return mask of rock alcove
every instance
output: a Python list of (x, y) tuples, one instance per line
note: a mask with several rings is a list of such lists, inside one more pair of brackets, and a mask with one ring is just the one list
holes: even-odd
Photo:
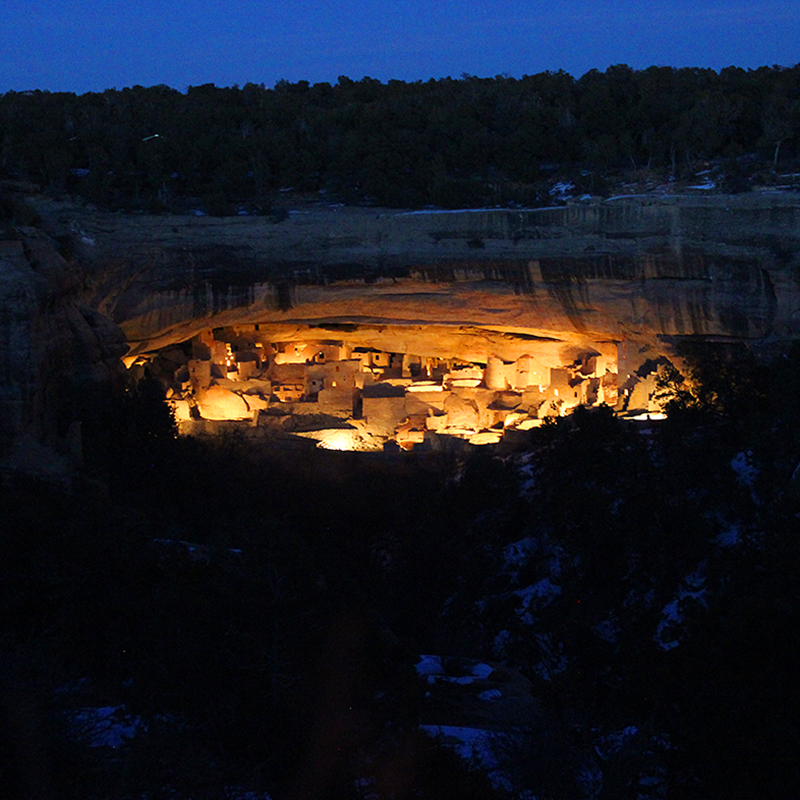
[[(40, 220), (37, 228), (20, 228), (4, 252), (4, 308), (10, 312), (3, 352), (25, 355), (3, 385), (4, 441), (63, 438), (84, 404), (78, 394), (95, 379), (111, 373), (124, 339), (131, 375), (148, 367), (164, 382), (186, 431), (210, 432), (238, 425), (259, 436), (271, 432), (314, 435), (328, 446), (381, 447), (390, 441), (414, 447), (445, 432), (453, 439), (490, 443), (578, 404), (608, 403), (621, 412), (657, 413), (653, 389), (659, 369), (682, 338), (746, 343), (755, 351), (771, 353), (800, 336), (800, 202), (795, 195), (751, 195), (736, 196), (649, 196), (592, 200), (550, 209), (410, 213), (373, 209), (315, 207), (293, 210), (286, 219), (130, 215), (89, 210), (77, 203), (34, 197), (25, 200)], [(67, 404), (54, 388), (54, 363), (77, 394)]]
[(328, 450), (378, 450), (393, 442), (402, 449), (431, 446), (443, 435), (475, 445), (492, 444), (541, 424), (545, 418), (567, 414), (578, 405), (608, 404), (622, 413), (655, 415), (661, 411), (655, 385), (662, 359), (651, 347), (622, 342), (599, 341), (590, 347), (530, 334), (413, 326), (308, 325), (290, 329), (257, 323), (203, 330), (189, 340), (151, 353), (127, 356), (126, 362), (135, 378), (149, 372), (163, 383), (182, 433), (213, 434), (239, 427), (261, 437), (303, 437)]

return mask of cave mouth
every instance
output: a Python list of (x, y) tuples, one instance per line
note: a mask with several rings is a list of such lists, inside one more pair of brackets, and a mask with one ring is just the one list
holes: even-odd
[(548, 418), (567, 415), (580, 406), (608, 405), (621, 414), (658, 416), (662, 410), (655, 390), (660, 362), (650, 348), (624, 340), (580, 344), (537, 335), (535, 331), (503, 332), (465, 328), (414, 327), (393, 325), (336, 327), (319, 323), (289, 330), (270, 324), (251, 324), (202, 330), (190, 339), (125, 360), (134, 381), (148, 373), (160, 381), (173, 408), (180, 435), (210, 436), (234, 430), (281, 445), (353, 451), (434, 449), (444, 441), (483, 445), (497, 444), (541, 425)]

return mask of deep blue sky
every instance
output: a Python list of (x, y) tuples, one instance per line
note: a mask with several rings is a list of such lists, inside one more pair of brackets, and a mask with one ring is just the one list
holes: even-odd
[(493, 0), (282, 0), (0, 0), (0, 91), (35, 89), (82, 92), (163, 83), (181, 90), (210, 81), (220, 86), (255, 82), (273, 86), (279, 79), (335, 82), (340, 74), (358, 80), (366, 75), (384, 81), (394, 77), (405, 81), (469, 74), (485, 77), (506, 74), (513, 76), (563, 69), (578, 77), (590, 69), (625, 63), (638, 69), (653, 65), (720, 67), (792, 66), (800, 61), (800, 0)]

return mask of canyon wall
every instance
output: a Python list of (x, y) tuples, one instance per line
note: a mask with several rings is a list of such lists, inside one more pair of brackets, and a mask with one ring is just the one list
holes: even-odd
[(590, 350), (612, 363), (621, 342), (639, 344), (649, 355), (670, 353), (677, 338), (690, 336), (746, 342), (766, 353), (800, 335), (800, 198), (791, 194), (752, 194), (736, 196), (632, 197), (583, 202), (552, 209), (406, 213), (378, 209), (308, 206), (292, 210), (286, 219), (258, 217), (155, 216), (101, 212), (35, 195), (24, 202), (42, 219), (37, 227), (7, 227), (0, 245), (0, 303), (3, 357), (0, 375), (0, 442), (5, 453), (25, 453), (25, 442), (46, 442), (55, 454), (74, 455), (74, 424), (89, 417), (92, 399), (112, 378), (121, 355), (148, 353), (214, 328), (257, 325), (270, 341), (341, 339), (344, 332), (351, 344), (379, 350), (486, 362), (491, 356), (509, 362), (528, 354), (554, 369)]
[[(301, 208), (279, 223), (260, 217), (149, 216), (88, 212), (79, 207), (39, 200), (36, 206), (51, 234), (72, 236), (76, 256), (87, 270), (90, 305), (120, 325), (134, 353), (146, 352), (190, 337), (203, 329), (241, 324), (264, 324), (300, 336), (310, 326), (358, 326), (375, 334), (388, 325), (394, 338), (401, 327), (410, 341), (436, 327), (453, 356), (460, 341), (464, 358), (478, 354), (512, 358), (539, 342), (579, 347), (595, 342), (629, 339), (664, 343), (681, 336), (742, 339), (764, 347), (795, 337), (800, 329), (800, 199), (794, 195), (753, 195), (703, 197), (626, 197), (549, 209), (403, 213), (377, 209)], [(399, 341), (395, 350), (414, 345)]]
[(55, 477), (67, 476), (81, 459), (82, 423), (90, 418), (120, 370), (120, 357), (128, 350), (122, 331), (103, 315), (83, 301), (83, 289), (78, 274), (59, 253), (56, 242), (36, 227), (16, 228), (13, 239), (0, 240), (0, 470), (20, 471)]

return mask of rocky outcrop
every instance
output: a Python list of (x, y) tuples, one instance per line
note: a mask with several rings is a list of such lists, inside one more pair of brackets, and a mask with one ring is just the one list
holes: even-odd
[(55, 241), (36, 228), (16, 228), (12, 237), (0, 241), (0, 457), (3, 470), (20, 470), (52, 475), (68, 474), (81, 455), (81, 425), (91, 414), (92, 405), (119, 369), (120, 357), (127, 351), (124, 336), (117, 326), (82, 300), (82, 289), (73, 270), (59, 253)]
[(51, 232), (72, 235), (77, 255), (89, 269), (92, 306), (120, 325), (135, 354), (189, 338), (202, 329), (247, 324), (274, 326), (276, 338), (303, 338), (304, 331), (348, 327), (384, 351), (421, 352), (415, 340), (436, 331), (441, 349), (466, 358), (515, 358), (527, 352), (552, 361), (545, 353), (629, 339), (665, 343), (674, 337), (697, 335), (712, 338), (743, 339), (764, 346), (796, 336), (800, 328), (800, 199), (790, 194), (702, 197), (633, 197), (548, 209), (405, 213), (373, 209), (315, 208), (297, 211), (281, 224), (259, 218), (155, 217), (88, 212), (78, 207), (39, 201), (36, 207)]

